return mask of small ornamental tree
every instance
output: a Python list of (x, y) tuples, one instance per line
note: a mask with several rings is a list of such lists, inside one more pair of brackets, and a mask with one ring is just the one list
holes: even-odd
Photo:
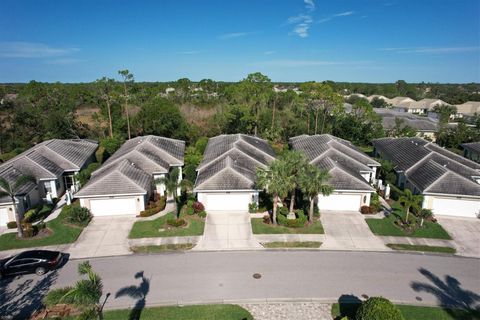
[(358, 320), (405, 320), (398, 308), (387, 299), (382, 297), (371, 297), (363, 302), (357, 311), (355, 319)]

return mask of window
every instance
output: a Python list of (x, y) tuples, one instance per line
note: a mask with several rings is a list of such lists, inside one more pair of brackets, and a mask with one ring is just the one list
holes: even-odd
[(45, 183), (44, 181), (45, 192), (47, 193), (51, 193), (52, 191), (51, 185), (51, 181), (46, 181)]
[(367, 197), (365, 194), (363, 198), (363, 203), (365, 204), (367, 201)]

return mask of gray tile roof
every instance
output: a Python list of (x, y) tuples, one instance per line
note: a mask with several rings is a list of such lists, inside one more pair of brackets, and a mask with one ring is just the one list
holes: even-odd
[(80, 191), (75, 194), (75, 197), (82, 197), (110, 195), (147, 194), (151, 188), (153, 177), (141, 169), (136, 167), (134, 163), (130, 162), (128, 159), (124, 159), (106, 170), (99, 176), (97, 175), (90, 180)]
[(195, 191), (204, 190), (251, 190), (255, 188), (255, 173), (257, 167), (265, 167), (270, 162), (274, 160), (275, 154), (273, 150), (265, 140), (255, 137), (239, 134), (233, 135), (221, 135), (216, 137), (210, 138), (205, 151), (203, 160), (197, 169), (197, 178), (195, 184)]
[(374, 108), (374, 110), (382, 119), (382, 124), (383, 128), (387, 130), (391, 130), (395, 128), (396, 124), (396, 119), (403, 120), (402, 127), (408, 126), (418, 131), (425, 131), (434, 132), (438, 131), (439, 126), (437, 121), (434, 121), (433, 119), (412, 114), (407, 112), (403, 112), (395, 111), (391, 109), (379, 108)]
[[(11, 165), (7, 165), (0, 168), (0, 176), (3, 178), (12, 186), (16, 183), (19, 177), (20, 177), (26, 174)], [(21, 195), (26, 194), (36, 187), (35, 183), (30, 181), (20, 186), (18, 190), (16, 190), (16, 195)], [(0, 196), (0, 203), (11, 202), (10, 198), (7, 196)], [(0, 190), (4, 191), (5, 190), (0, 187)]]
[(33, 175), (37, 180), (46, 179), (54, 179), (59, 177), (66, 171), (78, 171), (87, 164), (87, 162), (95, 152), (98, 147), (98, 143), (90, 140), (75, 139), (67, 140), (54, 139), (42, 142), (0, 165), (0, 176), (4, 177), (4, 174), (10, 170), (16, 170), (21, 175)]
[(149, 135), (151, 136), (147, 136), (137, 137), (127, 141), (97, 170), (93, 173), (91, 179), (80, 191), (75, 194), (76, 197), (90, 197), (108, 195), (142, 194), (150, 191), (152, 184), (153, 174), (160, 173), (168, 173), (171, 167), (183, 165), (183, 161), (185, 146), (185, 142), (178, 140)]
[(472, 142), (470, 143), (465, 143), (461, 145), (464, 149), (467, 149), (480, 153), (480, 142)]
[(480, 176), (480, 165), (442, 148), (435, 144), (419, 138), (384, 138), (375, 140), (373, 143), (377, 151), (385, 158), (393, 162), (396, 166), (398, 170), (404, 171), (407, 178), (412, 183), (423, 193), (436, 193), (458, 195), (480, 196), (480, 185), (472, 178)]
[(321, 169), (329, 171), (331, 178), (328, 182), (337, 190), (347, 190), (372, 191), (373, 189), (361, 175), (361, 172), (372, 172), (371, 166), (381, 166), (378, 162), (367, 156), (348, 141), (326, 134), (321, 135), (303, 135), (291, 138), (290, 143), (293, 149), (303, 152), (307, 157), (311, 163), (316, 165)]

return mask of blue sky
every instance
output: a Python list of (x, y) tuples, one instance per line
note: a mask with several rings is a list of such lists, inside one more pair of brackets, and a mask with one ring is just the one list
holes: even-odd
[(391, 82), (401, 79), (411, 82), (480, 82), (480, 1), (476, 0), (230, 0), (137, 1), (107, 0), (1, 0), (0, 5), (0, 82), (24, 82), (32, 80), (42, 81), (83, 82), (92, 81), (103, 76), (117, 77), (117, 70), (129, 69), (138, 81), (168, 81), (186, 77), (195, 80), (210, 78), (217, 80), (236, 81), (255, 71), (260, 71), (275, 81), (299, 81), (320, 80), (378, 82)]

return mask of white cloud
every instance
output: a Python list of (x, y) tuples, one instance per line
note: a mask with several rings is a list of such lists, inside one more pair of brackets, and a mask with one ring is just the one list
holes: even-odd
[(479, 51), (480, 47), (476, 46), (470, 46), (466, 47), (401, 47), (381, 48), (380, 51), (387, 51), (399, 53), (423, 53), (440, 54), (459, 53)]
[(346, 11), (341, 13), (333, 14), (331, 15), (321, 19), (316, 22), (319, 23), (324, 23), (332, 20), (339, 17), (344, 17), (353, 15), (356, 12), (352, 11)]
[(230, 39), (237, 38), (245, 36), (249, 34), (248, 32), (237, 32), (233, 33), (230, 33), (224, 34), (220, 36), (219, 35), (219, 39), (224, 40)]
[(305, 5), (306, 9), (310, 11), (314, 11), (315, 9), (315, 4), (313, 0), (304, 0)]
[(81, 49), (75, 48), (67, 48), (53, 47), (43, 43), (25, 42), (0, 42), (0, 57), (7, 58), (41, 58), (56, 57), (68, 55), (79, 51)]
[(264, 54), (267, 55), (271, 55), (276, 53), (276, 51), (265, 51)]

